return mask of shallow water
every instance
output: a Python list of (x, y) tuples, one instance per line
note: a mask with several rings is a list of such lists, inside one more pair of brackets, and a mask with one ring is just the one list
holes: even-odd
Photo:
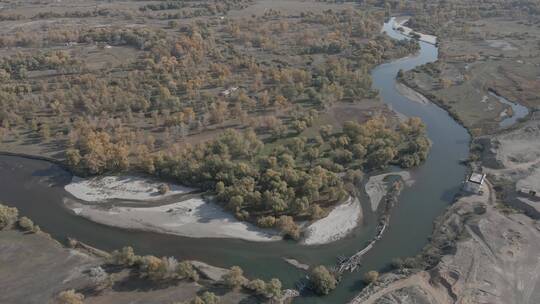
[(501, 128), (509, 127), (513, 125), (520, 119), (526, 117), (529, 113), (529, 109), (526, 107), (519, 104), (515, 102), (510, 101), (504, 97), (499, 95), (490, 89), (489, 94), (498, 99), (500, 102), (509, 106), (512, 108), (512, 116), (506, 116), (499, 124)]
[[(104, 250), (112, 250), (128, 245), (133, 246), (137, 253), (196, 259), (220, 266), (240, 265), (249, 276), (267, 279), (274, 277), (280, 278), (286, 287), (291, 287), (306, 274), (282, 260), (285, 256), (311, 265), (324, 264), (330, 266), (335, 264), (337, 255), (350, 255), (362, 249), (375, 232), (375, 217), (364, 200), (365, 223), (345, 239), (327, 245), (313, 246), (304, 246), (291, 242), (258, 243), (229, 239), (197, 239), (146, 232), (125, 230), (101, 225), (74, 215), (62, 206), (64, 200), (75, 199), (62, 188), (71, 180), (71, 175), (53, 163), (10, 156), (0, 156), (0, 200), (18, 208), (22, 215), (28, 216), (56, 239), (63, 241), (69, 236)], [(365, 257), (360, 271), (352, 274), (345, 274), (338, 288), (327, 297), (306, 296), (298, 299), (294, 303), (343, 303), (352, 298), (362, 287), (361, 279), (363, 272), (375, 269), (384, 269), (394, 258), (416, 255), (426, 243), (431, 232), (434, 219), (450, 204), (465, 174), (465, 167), (459, 164), (459, 160), (466, 157), (468, 153), (469, 136), (465, 129), (456, 123), (446, 112), (432, 104), (424, 105), (405, 98), (395, 88), (395, 77), (400, 69), (407, 70), (437, 59), (437, 47), (422, 42), (420, 54), (378, 66), (372, 72), (375, 88), (379, 89), (381, 97), (397, 111), (408, 116), (419, 116), (425, 123), (433, 146), (428, 159), (422, 166), (411, 171), (416, 184), (403, 190), (398, 205), (394, 208), (389, 227), (383, 237)], [(388, 22), (384, 28), (390, 36), (399, 39), (405, 38), (391, 29)]]

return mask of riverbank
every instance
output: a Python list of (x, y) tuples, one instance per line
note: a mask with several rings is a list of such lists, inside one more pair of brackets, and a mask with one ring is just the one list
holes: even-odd
[(411, 88), (402, 82), (396, 81), (396, 90), (401, 94), (407, 98), (413, 101), (415, 101), (422, 104), (429, 104), (430, 100), (419, 92)]
[(431, 44), (436, 45), (437, 43), (437, 37), (433, 35), (425, 34), (417, 32), (410, 28), (405, 25), (409, 19), (408, 17), (399, 17), (401, 18), (396, 18), (393, 25), (392, 24), (393, 29), (407, 37), (412, 38), (418, 37), (418, 40)]
[(55, 299), (62, 291), (73, 290), (85, 296), (84, 303), (93, 304), (143, 303), (168, 304), (177, 301), (188, 301), (206, 290), (220, 290), (220, 303), (233, 304), (243, 302), (250, 303), (250, 295), (239, 291), (229, 291), (219, 286), (222, 277), (228, 270), (196, 261), (189, 261), (201, 276), (200, 282), (179, 281), (155, 282), (141, 278), (126, 267), (107, 268), (107, 258), (102, 254), (91, 254), (100, 251), (87, 245), (74, 242), (75, 248), (66, 248), (42, 232), (34, 233), (25, 233), (15, 229), (0, 230), (0, 291), (0, 303), (26, 303), (30, 304), (57, 303)]
[(408, 171), (400, 171), (398, 172), (391, 172), (377, 175), (369, 177), (368, 181), (365, 186), (365, 191), (369, 198), (372, 211), (375, 212), (378, 208), (380, 203), (387, 193), (389, 184), (384, 180), (390, 176), (399, 176), (402, 180), (406, 186), (410, 186), (415, 182)]
[(326, 244), (335, 241), (344, 237), (359, 225), (363, 218), (362, 208), (359, 199), (351, 196), (347, 201), (334, 208), (326, 217), (316, 221), (308, 226), (304, 231), (305, 236), (301, 244), (310, 245), (315, 245)]
[(191, 198), (184, 201), (152, 207), (131, 207), (113, 206), (104, 208), (97, 205), (90, 205), (68, 200), (65, 203), (68, 208), (78, 215), (98, 223), (115, 227), (171, 234), (195, 238), (234, 238), (259, 242), (276, 241), (281, 239), (277, 231), (259, 228), (249, 223), (239, 221), (230, 214), (214, 203), (208, 202), (201, 198)]

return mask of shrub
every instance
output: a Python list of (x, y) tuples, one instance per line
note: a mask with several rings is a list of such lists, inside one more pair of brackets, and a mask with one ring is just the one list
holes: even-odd
[(160, 184), (158, 187), (158, 192), (162, 195), (163, 195), (169, 192), (170, 190), (170, 188), (168, 184)]
[(376, 271), (369, 271), (364, 275), (364, 279), (363, 279), (366, 284), (370, 284), (375, 282), (377, 281), (379, 277), (379, 273)]
[(18, 226), (24, 231), (34, 231), (34, 224), (32, 220), (31, 220), (27, 217), (21, 217), (18, 221)]
[(0, 230), (8, 228), (11, 228), (16, 221), (17, 221), (18, 215), (18, 210), (15, 208), (10, 207), (0, 204)]
[(310, 207), (310, 211), (309, 209), (311, 219), (315, 220), (318, 219), (322, 218), (324, 215), (324, 211), (319, 205), (315, 204), (314, 204)]
[(248, 283), (247, 288), (254, 292), (255, 294), (260, 295), (265, 295), (266, 293), (266, 284), (263, 280), (259, 279), (254, 279)]
[(310, 282), (314, 291), (318, 294), (325, 295), (337, 287), (337, 281), (334, 276), (334, 275), (329, 272), (326, 267), (321, 265), (316, 267), (311, 271), (310, 278)]
[(164, 270), (162, 264), (162, 260), (154, 256), (148, 255), (149, 256), (144, 256), (141, 260), (139, 267), (141, 277), (145, 277), (154, 280), (158, 280), (163, 278)]
[(197, 281), (199, 280), (199, 276), (197, 272), (193, 267), (193, 266), (190, 262), (186, 261), (183, 261), (178, 264), (176, 271), (180, 279), (189, 279), (193, 281)]
[(128, 266), (131, 266), (141, 258), (135, 254), (133, 248), (129, 246), (125, 246), (127, 247), (123, 247), (120, 251), (116, 250), (112, 252), (111, 256), (110, 261), (111, 264)]
[(273, 278), (266, 285), (266, 296), (270, 298), (277, 298), (281, 296), (282, 292), (282, 284), (279, 279)]
[(294, 221), (292, 217), (288, 216), (281, 216), (278, 221), (278, 225), (280, 229), (286, 237), (289, 237), (297, 241), (300, 237), (300, 229), (296, 223)]
[(230, 288), (236, 290), (240, 288), (246, 284), (247, 280), (243, 275), (243, 270), (238, 266), (234, 266), (232, 267), (231, 267), (229, 272), (223, 276), (224, 283)]
[(56, 303), (59, 304), (83, 304), (84, 296), (83, 294), (77, 293), (72, 289), (71, 290), (67, 290), (62, 292), (60, 292), (56, 298)]
[(201, 298), (204, 303), (205, 304), (219, 304), (220, 300), (215, 294), (211, 292), (206, 291), (202, 294)]
[(257, 223), (258, 226), (264, 228), (270, 228), (275, 226), (276, 222), (276, 218), (272, 216), (264, 216), (258, 218)]

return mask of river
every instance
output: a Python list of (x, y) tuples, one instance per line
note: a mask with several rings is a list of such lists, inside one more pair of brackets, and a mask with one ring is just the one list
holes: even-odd
[[(125, 230), (98, 224), (74, 215), (62, 206), (65, 199), (75, 199), (62, 188), (70, 181), (71, 175), (58, 166), (48, 162), (11, 156), (0, 156), (0, 200), (19, 209), (21, 214), (30, 217), (45, 231), (49, 233), (56, 239), (63, 241), (69, 236), (101, 249), (112, 250), (128, 245), (133, 246), (137, 253), (196, 259), (218, 266), (240, 265), (250, 277), (280, 278), (286, 287), (291, 287), (306, 274), (287, 263), (281, 258), (290, 257), (311, 265), (325, 264), (330, 266), (336, 264), (336, 255), (351, 255), (363, 248), (375, 232), (375, 216), (365, 209), (366, 222), (345, 239), (327, 245), (313, 246), (304, 246), (291, 242), (256, 243), (230, 239), (197, 239), (146, 232)], [(306, 296), (296, 299), (294, 303), (345, 303), (362, 289), (362, 272), (385, 269), (393, 258), (416, 255), (427, 242), (432, 229), (433, 222), (452, 201), (464, 177), (466, 168), (458, 163), (468, 155), (469, 136), (466, 130), (458, 124), (443, 110), (432, 104), (423, 104), (412, 101), (401, 95), (395, 87), (395, 77), (400, 69), (407, 70), (437, 59), (437, 47), (420, 41), (421, 49), (417, 55), (390, 62), (376, 67), (372, 72), (374, 87), (379, 90), (382, 99), (397, 111), (408, 116), (419, 116), (426, 124), (429, 137), (433, 143), (431, 153), (424, 164), (411, 171), (416, 184), (403, 190), (397, 206), (393, 209), (390, 224), (382, 239), (364, 258), (360, 272), (345, 274), (338, 288), (327, 297)], [(384, 25), (384, 30), (391, 36), (398, 39), (407, 39), (392, 29), (389, 22)]]

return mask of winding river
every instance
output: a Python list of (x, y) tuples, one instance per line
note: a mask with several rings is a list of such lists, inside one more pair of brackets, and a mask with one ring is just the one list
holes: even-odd
[[(255, 243), (230, 239), (195, 239), (177, 236), (127, 230), (101, 225), (74, 215), (62, 206), (65, 199), (75, 199), (62, 188), (71, 180), (71, 175), (58, 166), (48, 162), (11, 156), (0, 156), (0, 200), (18, 208), (22, 215), (28, 216), (55, 238), (62, 241), (69, 236), (101, 249), (112, 250), (128, 245), (133, 246), (137, 253), (197, 259), (219, 266), (239, 265), (244, 268), (248, 276), (266, 278), (279, 277), (286, 287), (292, 287), (305, 273), (286, 263), (282, 257), (294, 258), (303, 263), (335, 265), (337, 255), (351, 255), (363, 248), (375, 232), (375, 215), (365, 212), (366, 221), (347, 238), (327, 245), (313, 246), (304, 246), (291, 242)], [(421, 41), (421, 51), (416, 55), (380, 65), (372, 71), (374, 87), (378, 89), (383, 100), (395, 110), (405, 115), (420, 117), (427, 126), (428, 134), (433, 143), (432, 149), (426, 163), (410, 172), (416, 181), (414, 185), (403, 190), (398, 205), (394, 208), (389, 227), (382, 238), (364, 258), (360, 272), (345, 274), (338, 288), (327, 297), (306, 296), (296, 299), (294, 303), (344, 303), (353, 297), (362, 287), (362, 272), (385, 268), (393, 258), (416, 255), (426, 243), (431, 232), (434, 219), (450, 204), (458, 189), (467, 169), (458, 162), (468, 155), (469, 136), (466, 130), (458, 124), (443, 110), (432, 104), (424, 104), (409, 100), (398, 92), (395, 86), (395, 77), (400, 69), (407, 70), (437, 59), (437, 47)], [(392, 20), (383, 26), (387, 34), (397, 39), (407, 39), (391, 28)]]

